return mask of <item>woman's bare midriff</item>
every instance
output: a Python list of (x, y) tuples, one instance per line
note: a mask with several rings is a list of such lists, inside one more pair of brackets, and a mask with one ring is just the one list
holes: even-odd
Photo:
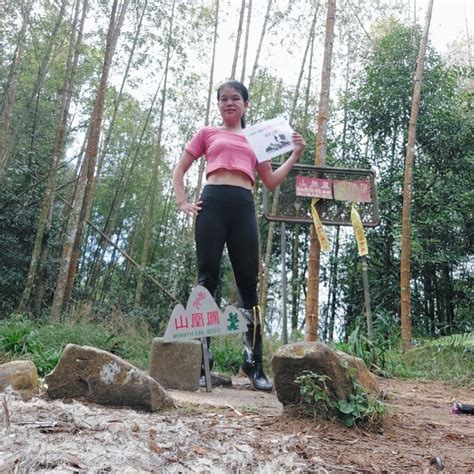
[(246, 174), (239, 171), (232, 171), (221, 169), (215, 171), (207, 177), (206, 184), (219, 185), (229, 185), (242, 187), (251, 190), (253, 189), (253, 185), (251, 180)]

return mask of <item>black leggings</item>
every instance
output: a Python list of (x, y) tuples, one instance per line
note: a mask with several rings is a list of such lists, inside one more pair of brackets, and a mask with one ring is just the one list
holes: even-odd
[(226, 244), (239, 292), (240, 304), (243, 308), (250, 309), (258, 304), (257, 290), (259, 243), (254, 201), (252, 192), (242, 187), (226, 185), (206, 185), (203, 190), (201, 198), (202, 202), (202, 208), (197, 217), (195, 231), (198, 272), (198, 283), (206, 288), (213, 296), (219, 280), (220, 264), (225, 243)]

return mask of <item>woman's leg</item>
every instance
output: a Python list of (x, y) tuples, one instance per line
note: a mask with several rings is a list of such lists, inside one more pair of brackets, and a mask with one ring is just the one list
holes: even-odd
[(235, 207), (232, 213), (232, 222), (230, 222), (229, 234), (227, 240), (227, 245), (229, 256), (231, 262), (235, 277), (240, 299), (240, 304), (243, 308), (250, 309), (258, 305), (257, 287), (258, 279), (259, 244), (257, 223), (255, 213), (255, 208), (253, 202), (244, 202)]
[(222, 216), (222, 207), (207, 187), (203, 190), (202, 201), (203, 199), (202, 208), (196, 220), (195, 235), (198, 277), (198, 284), (203, 286), (214, 296), (219, 280), (220, 265), (227, 232), (226, 233), (225, 222)]
[[(203, 191), (201, 198), (203, 202), (201, 211), (200, 211), (196, 220), (195, 235), (198, 276), (198, 284), (204, 286), (214, 298), (219, 279), (220, 264), (226, 237), (225, 223), (222, 217), (221, 205), (217, 199), (216, 189), (210, 189), (206, 186)], [(210, 348), (211, 342), (211, 338), (207, 336), (208, 358), (211, 371), (212, 369), (214, 360)], [(204, 366), (202, 363), (201, 372), (200, 386), (205, 387), (206, 383), (204, 376)]]
[(260, 312), (257, 294), (259, 248), (257, 223), (253, 203), (242, 202), (239, 207), (234, 209), (231, 231), (228, 238), (227, 245), (243, 308), (242, 312), (249, 322), (247, 331), (244, 335), (244, 346), (242, 370), (249, 378), (252, 386), (255, 390), (272, 391), (272, 385), (268, 380), (263, 371), (263, 351), (262, 328), (260, 321)]

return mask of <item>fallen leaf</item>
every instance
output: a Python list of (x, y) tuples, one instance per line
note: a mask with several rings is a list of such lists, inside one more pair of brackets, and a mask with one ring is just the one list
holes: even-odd
[(192, 449), (196, 454), (203, 455), (207, 455), (209, 450), (203, 447), (198, 445), (194, 445), (193, 447), (192, 445)]

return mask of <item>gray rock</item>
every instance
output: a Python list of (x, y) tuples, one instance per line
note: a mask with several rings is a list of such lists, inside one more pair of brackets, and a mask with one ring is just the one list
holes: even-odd
[(92, 347), (68, 344), (65, 349), (58, 364), (52, 372), (46, 376), (47, 394), (50, 398), (72, 398), (83, 397), (93, 402), (105, 405), (126, 406), (151, 411), (156, 411), (173, 407), (173, 401), (160, 384), (142, 371), (120, 358), (103, 350)]
[(296, 404), (300, 402), (300, 396), (299, 387), (295, 382), (295, 378), (300, 375), (306, 370), (311, 371), (320, 375), (326, 375), (331, 378), (326, 383), (328, 389), (329, 395), (336, 399), (345, 399), (351, 393), (352, 385), (346, 369), (342, 365), (340, 357), (331, 349), (323, 343), (319, 342), (299, 342), (282, 346), (274, 355), (272, 359), (272, 368), (274, 379), (274, 384), (278, 399), (284, 406)]
[(336, 351), (336, 353), (342, 362), (347, 362), (348, 366), (354, 369), (354, 377), (357, 383), (377, 397), (380, 393), (380, 388), (377, 381), (376, 377), (369, 371), (363, 359), (356, 357), (341, 351)]
[(24, 360), (19, 360), (6, 363), (0, 365), (0, 392), (4, 391), (9, 387), (23, 396), (28, 398), (34, 395), (38, 390), (38, 379), (37, 368), (33, 362)]
[(199, 382), (201, 367), (202, 351), (200, 342), (196, 340), (188, 340), (172, 342), (164, 342), (164, 338), (154, 338), (152, 342), (149, 374), (164, 387), (169, 389), (173, 389), (194, 391), (199, 389)]

